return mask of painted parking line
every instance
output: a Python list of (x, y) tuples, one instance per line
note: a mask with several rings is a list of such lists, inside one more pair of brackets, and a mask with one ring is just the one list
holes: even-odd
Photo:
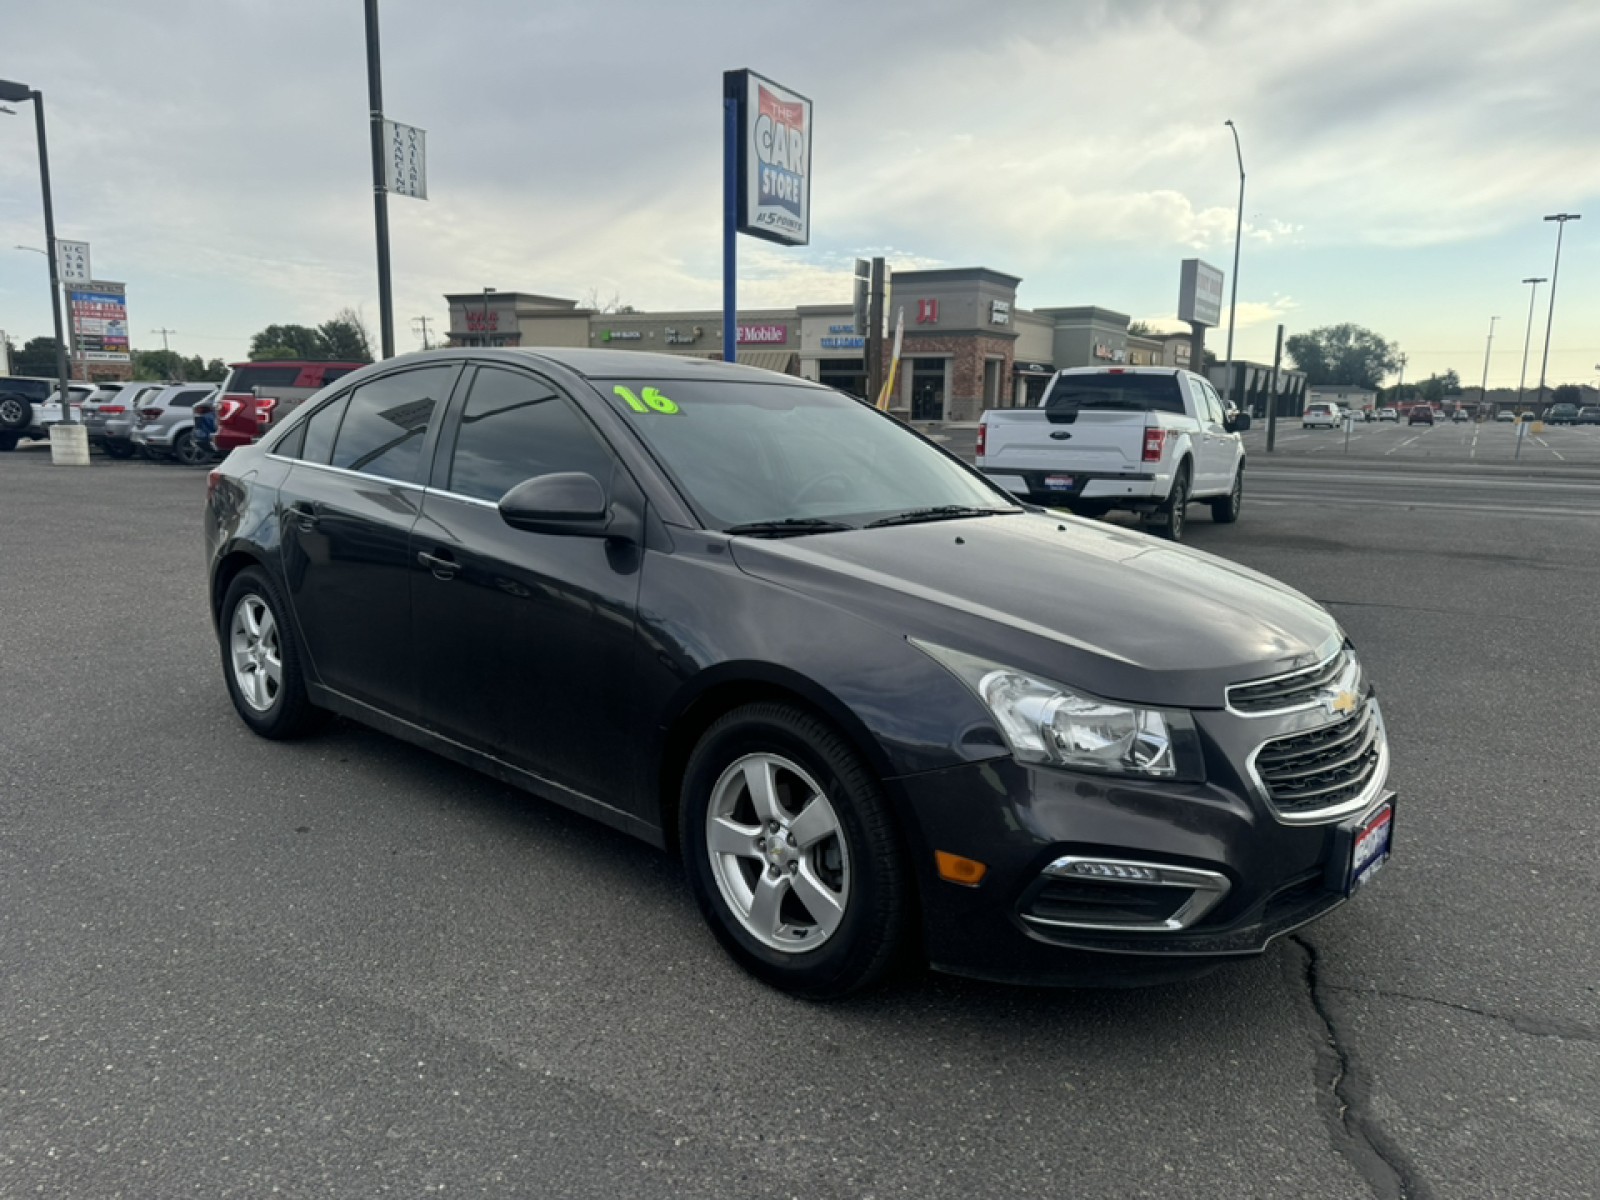
[(1421, 435), (1415, 435), (1400, 443), (1385, 452), (1386, 455), (1390, 455), (1403, 448), (1410, 445), (1419, 439)]

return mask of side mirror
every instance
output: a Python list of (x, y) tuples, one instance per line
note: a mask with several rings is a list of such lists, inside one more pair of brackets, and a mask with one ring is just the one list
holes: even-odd
[(583, 472), (562, 472), (533, 477), (511, 488), (500, 500), (497, 507), (503, 520), (514, 528), (540, 533), (588, 537), (606, 537), (615, 534), (610, 528), (611, 516), (603, 488), (593, 476)]
[(1229, 432), (1242, 432), (1248, 430), (1251, 426), (1251, 416), (1247, 411), (1235, 410), (1227, 415), (1224, 424), (1225, 429)]

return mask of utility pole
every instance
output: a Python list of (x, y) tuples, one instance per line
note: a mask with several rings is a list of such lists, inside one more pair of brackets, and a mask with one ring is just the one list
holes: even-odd
[(1487, 394), (1487, 377), (1494, 334), (1494, 325), (1501, 317), (1492, 316), (1487, 341), (1483, 374), (1480, 386), (1480, 406), (1486, 402)]
[(1275, 451), (1276, 425), (1277, 425), (1279, 372), (1281, 362), (1284, 336), (1284, 327), (1281, 323), (1277, 329), (1277, 336), (1269, 391), (1267, 415), (1267, 433), (1266, 448), (1269, 453)]
[(413, 325), (414, 329), (420, 322), (421, 333), (424, 351), (432, 349), (429, 338), (428, 326), (430, 319), (427, 315), (424, 315), (413, 318)]
[(365, 0), (366, 43), (369, 91), (369, 110), (380, 315), (381, 356), (385, 359), (394, 356), (394, 328), (386, 180), (383, 139), (383, 113), (378, 12), (378, 0)]
[(168, 335), (180, 332), (174, 329), (169, 329), (164, 327), (150, 331), (159, 334), (163, 337), (163, 352), (170, 352), (168, 341)]
[(865, 348), (867, 372), (867, 401), (875, 405), (884, 382), (883, 343), (884, 339), (886, 265), (884, 257), (874, 257), (871, 261)]
[(1404, 371), (1408, 361), (1408, 356), (1403, 353), (1399, 357), (1399, 375), (1395, 392), (1395, 401), (1397, 406), (1402, 400), (1402, 391), (1403, 387)]

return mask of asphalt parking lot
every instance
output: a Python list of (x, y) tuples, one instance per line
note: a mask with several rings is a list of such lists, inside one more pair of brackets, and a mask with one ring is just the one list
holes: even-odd
[(736, 971), (706, 933), (673, 861), (639, 843), (351, 723), (287, 746), (254, 739), (231, 713), (205, 613), (199, 522), (206, 473), (141, 461), (56, 469), (40, 451), (0, 456), (0, 999), (0, 1196), (361, 1195), (867, 1197), (1590, 1197), (1600, 1193), (1600, 859), (1600, 764), (1588, 734), (1600, 700), (1600, 638), (1594, 634), (1600, 546), (1600, 429), (1550, 430), (1545, 460), (1500, 463), (1502, 426), (1416, 430), (1358, 426), (1361, 463), (1328, 466), (1342, 432), (1288, 430), (1270, 461), (1252, 445), (1251, 491), (1238, 525), (1214, 526), (1196, 508), (1189, 543), (1283, 578), (1332, 608), (1377, 680), (1391, 731), (1399, 800), (1395, 859), (1353, 903), (1254, 959), (1185, 985), (1124, 993), (1035, 991), (922, 975), (846, 1005), (810, 1006), (773, 993)]

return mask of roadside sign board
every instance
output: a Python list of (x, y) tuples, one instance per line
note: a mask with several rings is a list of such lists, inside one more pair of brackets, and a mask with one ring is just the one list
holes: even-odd
[(58, 238), (56, 244), (59, 277), (63, 284), (80, 283), (88, 284), (92, 279), (90, 260), (90, 247), (88, 242), (63, 240)]
[(88, 286), (67, 289), (74, 343), (79, 358), (88, 362), (126, 363), (130, 361), (130, 344), (124, 284), (93, 280)]
[(1224, 273), (1219, 269), (1196, 259), (1188, 259), (1181, 262), (1180, 291), (1177, 317), (1181, 320), (1208, 327), (1217, 327), (1220, 323), (1223, 293)]
[(392, 194), (427, 200), (425, 130), (386, 120), (382, 123), (385, 152), (385, 188)]
[(725, 95), (739, 100), (741, 118), (737, 144), (738, 198), (737, 231), (791, 246), (809, 244), (809, 204), (811, 173), (812, 101), (748, 70), (725, 72)]

